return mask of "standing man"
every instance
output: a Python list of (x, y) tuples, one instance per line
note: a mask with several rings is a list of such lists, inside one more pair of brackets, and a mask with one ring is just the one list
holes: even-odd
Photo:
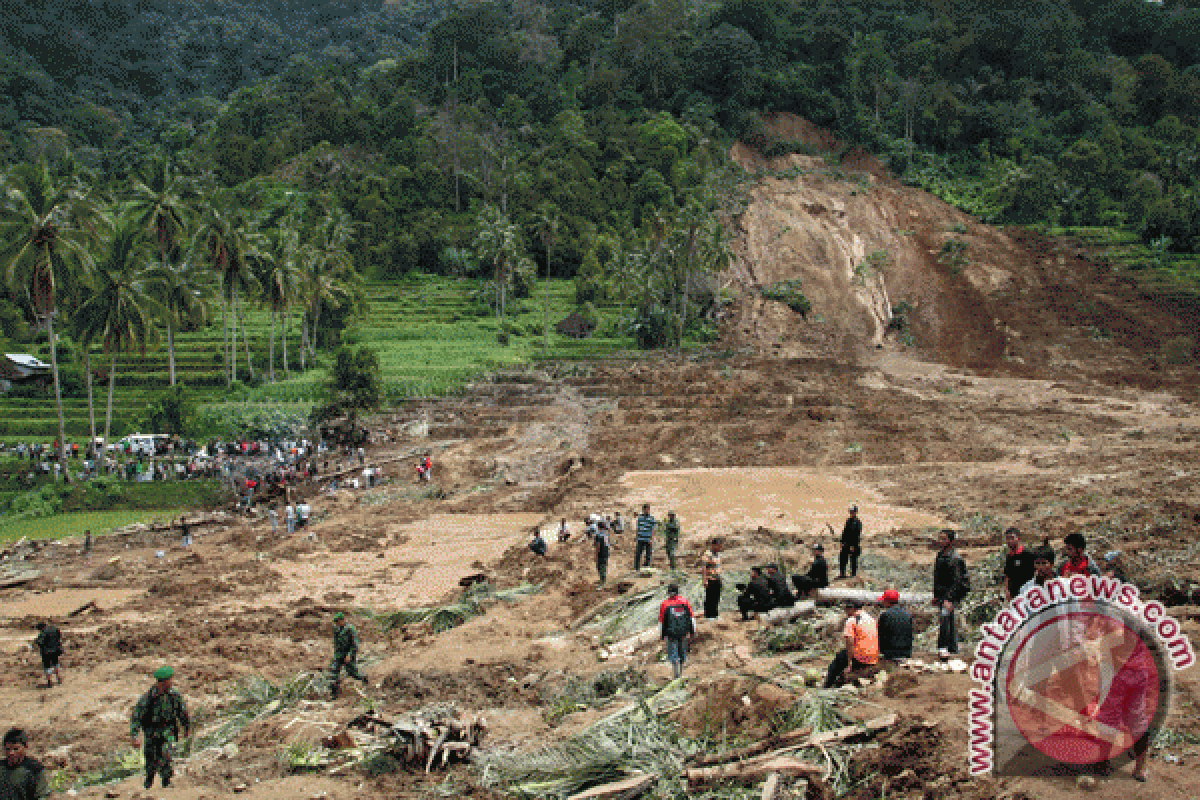
[(60, 669), (59, 660), (63, 652), (61, 633), (57, 627), (42, 620), (37, 626), (39, 632), (34, 644), (39, 651), (48, 688), (54, 685), (52, 677), (56, 677), (59, 685), (63, 683)]
[(667, 588), (668, 597), (660, 606), (659, 618), (661, 629), (661, 638), (667, 642), (667, 657), (672, 665), (674, 678), (681, 678), (683, 666), (687, 662), (688, 642), (695, 634), (695, 615), (689, 601), (679, 594), (679, 586), (672, 582)]
[(529, 549), (538, 556), (546, 557), (548, 550), (548, 545), (539, 528), (533, 529), (533, 535), (529, 545)]
[(722, 588), (721, 571), (721, 558), (720, 554), (722, 547), (721, 540), (715, 538), (710, 541), (709, 548), (702, 556), (702, 575), (705, 587), (704, 612), (706, 619), (716, 619), (719, 614), (719, 607)]
[(13, 728), (6, 732), (3, 741), (5, 752), (4, 766), (0, 771), (0, 798), (7, 800), (42, 800), (50, 795), (43, 764), (27, 755), (28, 737), (22, 729)]
[(621, 511), (617, 510), (614, 515), (612, 527), (612, 533), (619, 536), (625, 533), (625, 522), (621, 515)]
[(146, 777), (144, 783), (146, 789), (151, 788), (156, 771), (161, 775), (161, 783), (164, 788), (169, 786), (173, 774), (172, 755), (173, 746), (181, 731), (185, 738), (190, 732), (190, 720), (183, 697), (172, 686), (174, 671), (171, 666), (162, 666), (154, 674), (157, 684), (141, 696), (132, 713), (130, 732), (133, 746), (138, 747), (140, 743), (139, 733), (145, 731), (144, 753)]
[(805, 575), (793, 575), (791, 579), (798, 596), (804, 596), (815, 590), (825, 588), (829, 585), (827, 561), (824, 556), (824, 546), (818, 542), (813, 545), (814, 558), (809, 570)]
[(1004, 531), (1007, 548), (1004, 570), (1004, 576), (1006, 600), (1011, 602), (1013, 597), (1019, 595), (1022, 589), (1035, 575), (1034, 554), (1023, 546), (1020, 540), (1020, 531), (1013, 526)]
[[(599, 578), (599, 585), (602, 586), (606, 584), (608, 562), (610, 557), (610, 533), (606, 526), (598, 529), (594, 537), (594, 541), (596, 560), (596, 566)], [(565, 526), (565, 518), (563, 523)]]
[(272, 529), (273, 536), (277, 536), (278, 532), (278, 513), (274, 503), (268, 509), (268, 516)]
[(839, 685), (845, 680), (847, 671), (852, 675), (855, 671), (877, 664), (880, 656), (878, 632), (875, 620), (865, 611), (861, 600), (852, 599), (845, 602), (846, 614), (843, 632), (845, 646), (835, 657), (828, 669), (823, 688), (829, 689)]
[(295, 508), (289, 500), (285, 506), (284, 514), (286, 530), (289, 535), (294, 534), (296, 525), (296, 512)]
[(354, 626), (345, 624), (345, 616), (343, 612), (337, 612), (333, 617), (334, 633), (334, 655), (330, 668), (331, 695), (334, 700), (338, 697), (340, 690), (340, 674), (343, 667), (348, 675), (361, 681), (366, 684), (367, 680), (366, 676), (360, 672), (357, 666), (357, 654), (359, 646), (359, 640), (357, 632)]
[(675, 511), (669, 511), (667, 521), (664, 527), (665, 542), (664, 547), (668, 557), (669, 563), (669, 567), (672, 572), (676, 571), (676, 552), (678, 547), (680, 536), (680, 526)]
[(877, 623), (881, 657), (892, 661), (911, 658), (913, 647), (913, 619), (911, 614), (899, 604), (901, 595), (894, 589), (887, 589), (878, 600), (883, 608)]
[(1049, 581), (1055, 579), (1054, 553), (1052, 548), (1046, 547), (1041, 547), (1034, 551), (1032, 556), (1035, 570), (1034, 576), (1021, 587), (1020, 593), (1025, 593), (1036, 587), (1043, 586)]
[(857, 515), (858, 507), (854, 505), (849, 508), (849, 515), (845, 523), (841, 537), (841, 548), (839, 556), (840, 578), (846, 578), (848, 564), (850, 568), (850, 576), (853, 577), (857, 575), (858, 560), (861, 553), (861, 544), (862, 524)]
[(85, 562), (90, 565), (91, 562), (91, 555), (93, 547), (93, 537), (92, 533), (90, 529), (85, 530), (83, 551), (85, 558)]
[(636, 542), (634, 570), (639, 570), (643, 564), (641, 554), (645, 553), (644, 566), (649, 566), (652, 555), (654, 531), (658, 524), (657, 520), (650, 514), (650, 505), (647, 503), (642, 505), (642, 512), (636, 519)]
[(965, 562), (954, 547), (956, 532), (951, 529), (943, 529), (938, 536), (939, 552), (935, 559), (933, 577), (933, 604), (939, 608), (939, 627), (938, 646), (939, 656), (944, 659), (959, 652), (954, 613), (955, 608), (970, 591), (969, 576)]
[(1087, 543), (1086, 538), (1083, 534), (1076, 532), (1064, 536), (1064, 551), (1066, 558), (1059, 571), (1060, 577), (1070, 577), (1074, 575), (1100, 575), (1100, 569), (1086, 552)]

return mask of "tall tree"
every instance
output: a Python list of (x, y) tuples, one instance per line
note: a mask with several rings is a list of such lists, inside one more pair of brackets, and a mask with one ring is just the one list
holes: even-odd
[(497, 298), (497, 314), (503, 322), (506, 311), (507, 288), (514, 266), (525, 256), (518, 227), (496, 208), (490, 205), (485, 205), (477, 217), (477, 229), (476, 250), (480, 259), (493, 263)]
[(75, 178), (54, 177), (43, 159), (40, 163), (18, 165), (4, 180), (4, 196), (0, 202), (0, 262), (9, 286), (29, 297), (35, 314), (45, 322), (51, 351), (51, 365), (59, 423), (59, 456), (64, 476), (70, 480), (66, 457), (64, 417), (54, 324), (60, 293), (78, 283), (91, 269), (93, 262), (88, 246), (102, 220), (82, 185)]
[(101, 341), (105, 355), (110, 356), (108, 397), (104, 433), (105, 444), (109, 441), (118, 358), (119, 353), (139, 348), (144, 353), (147, 344), (158, 336), (157, 319), (164, 313), (150, 293), (151, 262), (147, 257), (139, 219), (127, 217), (118, 222), (104, 243), (104, 248), (94, 274), (94, 292), (80, 308), (81, 330), (85, 344)]
[(165, 259), (154, 263), (149, 274), (151, 292), (163, 310), (167, 334), (169, 377), (169, 385), (174, 386), (177, 382), (177, 375), (174, 334), (177, 327), (191, 322), (204, 321), (207, 317), (207, 302), (211, 289), (211, 284), (207, 276), (202, 273), (195, 262), (186, 256), (181, 249), (177, 248), (168, 252)]
[(256, 263), (262, 298), (270, 312), (270, 335), (268, 368), (269, 380), (275, 382), (275, 330), (277, 317), (282, 323), (283, 368), (286, 377), (288, 370), (287, 343), (287, 329), (286, 322), (290, 305), (299, 289), (301, 248), (300, 239), (300, 218), (296, 210), (291, 210), (270, 235), (270, 258)]
[(548, 352), (548, 341), (550, 325), (550, 279), (553, 248), (557, 241), (559, 225), (557, 209), (548, 204), (543, 204), (539, 209), (535, 222), (539, 236), (546, 251), (546, 278), (543, 285), (544, 307), (544, 331), (543, 350)]
[(348, 215), (341, 209), (326, 202), (326, 206), (301, 252), (304, 287), (308, 302), (310, 333), (307, 339), (312, 357), (316, 359), (319, 325), (323, 308), (331, 305), (338, 306), (350, 298), (351, 286), (358, 278), (353, 268), (353, 262), (348, 249), (353, 237), (353, 225)]
[[(248, 213), (225, 196), (216, 195), (207, 198), (202, 218), (194, 238), (193, 249), (209, 261), (217, 273), (223, 302), (223, 324), (227, 363), (227, 386), (237, 379), (236, 331), (238, 300), (255, 284), (250, 262), (263, 250), (263, 236), (257, 232), (255, 223)], [(229, 325), (224, 321), (227, 316)]]

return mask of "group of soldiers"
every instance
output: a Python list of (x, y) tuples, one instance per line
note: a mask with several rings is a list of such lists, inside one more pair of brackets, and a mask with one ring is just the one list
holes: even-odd
[[(178, 743), (188, 738), (193, 730), (185, 699), (173, 685), (175, 670), (170, 666), (161, 666), (154, 673), (155, 684), (138, 699), (130, 717), (130, 737), (134, 747), (142, 747), (145, 761), (145, 788), (150, 789), (156, 774), (161, 776), (161, 786), (168, 787), (174, 774), (173, 760)], [(7, 733), (4, 740), (6, 759), (0, 774), (0, 799), (40, 800), (48, 795), (43, 767), (40, 762), (26, 755), (28, 736), (23, 730), (15, 728)], [(333, 616), (333, 638), (334, 654), (328, 673), (331, 697), (336, 700), (340, 693), (341, 672), (366, 683), (368, 678), (358, 668), (359, 635), (355, 627), (347, 622), (343, 611)], [(38, 623), (39, 634), (34, 643), (41, 657), (48, 688), (63, 682), (60, 661), (63, 651), (61, 632), (53, 624), (43, 621)]]

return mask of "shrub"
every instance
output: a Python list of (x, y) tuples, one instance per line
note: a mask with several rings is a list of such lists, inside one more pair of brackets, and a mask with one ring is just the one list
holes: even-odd
[(776, 283), (762, 289), (762, 293), (766, 298), (786, 304), (789, 308), (805, 317), (812, 309), (811, 303), (802, 291), (802, 282), (798, 280), (789, 280)]
[(1171, 365), (1182, 365), (1192, 363), (1194, 359), (1195, 341), (1191, 336), (1178, 336), (1165, 341), (1162, 346), (1162, 357), (1164, 362)]

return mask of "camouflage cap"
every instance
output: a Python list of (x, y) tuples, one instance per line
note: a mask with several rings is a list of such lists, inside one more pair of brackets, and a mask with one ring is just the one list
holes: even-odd
[(170, 666), (162, 666), (155, 671), (154, 674), (155, 679), (160, 680), (166, 680), (172, 678), (174, 674), (174, 669)]

